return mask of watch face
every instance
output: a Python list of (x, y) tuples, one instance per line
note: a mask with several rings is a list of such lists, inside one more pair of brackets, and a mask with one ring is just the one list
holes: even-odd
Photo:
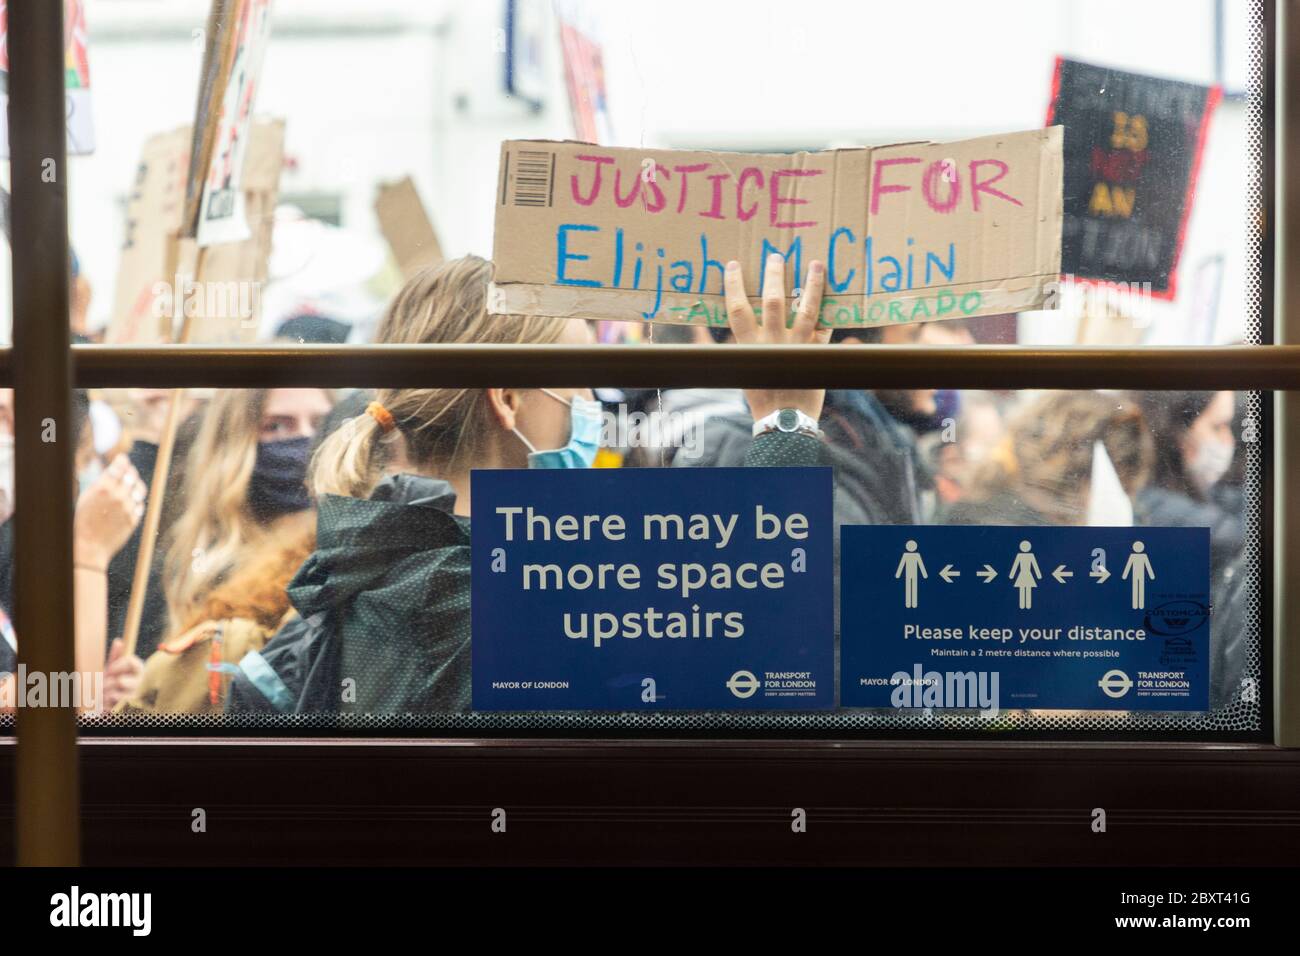
[(798, 416), (794, 409), (787, 408), (779, 411), (777, 419), (778, 428), (783, 431), (793, 431), (797, 429), (798, 421)]

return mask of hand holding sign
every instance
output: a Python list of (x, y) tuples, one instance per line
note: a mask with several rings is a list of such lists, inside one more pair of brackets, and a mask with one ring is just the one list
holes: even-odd
[[(825, 279), (825, 268), (819, 260), (810, 263), (806, 288), (797, 296), (793, 315), (787, 317), (785, 307), (785, 260), (780, 254), (772, 254), (766, 261), (762, 292), (762, 320), (757, 319), (745, 291), (740, 262), (732, 261), (727, 264), (724, 280), (727, 314), (736, 341), (741, 344), (773, 344), (794, 345), (829, 342), (832, 328), (818, 328), (817, 319), (820, 311)], [(820, 415), (825, 395), (825, 389), (779, 391), (748, 389), (745, 394), (753, 417), (756, 421), (781, 408), (796, 408), (816, 420)]]

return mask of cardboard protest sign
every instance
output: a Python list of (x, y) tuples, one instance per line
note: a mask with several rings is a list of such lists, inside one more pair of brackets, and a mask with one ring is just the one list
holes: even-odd
[(255, 338), (260, 317), (261, 289), (266, 279), (274, 210), (277, 201), (284, 146), (284, 120), (256, 120), (242, 176), (245, 212), (252, 234), (248, 240), (215, 246), (207, 250), (201, 285), (193, 282), (197, 256), (195, 240), (180, 238), (185, 205), (186, 180), (192, 137), (186, 126), (147, 140), (127, 208), (126, 230), (115, 291), (114, 307), (106, 338), (109, 343), (155, 344), (172, 342), (178, 321), (189, 309), (192, 321), (190, 342), (210, 344), (250, 341)]
[[(207, 248), (200, 272), (202, 304), (188, 297), (184, 307), (192, 319), (189, 343), (228, 344), (255, 341), (261, 318), (261, 294), (267, 280), (275, 210), (278, 201), (280, 176), (284, 161), (285, 122), (278, 120), (256, 120), (252, 125), (240, 187), (249, 238), (244, 241), (218, 244)], [(181, 257), (197, 256), (197, 240), (181, 239)]]
[(114, 295), (114, 305), (106, 334), (106, 341), (111, 344), (154, 344), (169, 341), (170, 306), (155, 308), (156, 284), (169, 281), (175, 270), (168, 260), (169, 248), (181, 223), (190, 143), (188, 126), (149, 138), (144, 145), (132, 190), (127, 202), (125, 230)]
[(244, 191), (241, 187), (240, 178), (248, 145), (253, 104), (259, 80), (260, 71), (270, 33), (270, 0), (238, 0), (233, 41), (224, 55), (232, 57), (224, 87), (218, 91), (220, 104), (213, 147), (206, 174), (198, 219), (197, 240), (201, 248), (218, 243), (243, 241), (252, 235), (252, 227), (244, 206)]
[(412, 179), (408, 176), (397, 182), (381, 184), (376, 195), (375, 210), (381, 228), (404, 279), (408, 279), (423, 269), (440, 264), (444, 258), (436, 233), (421, 201)]
[(726, 261), (739, 260), (751, 296), (761, 295), (762, 262), (774, 251), (789, 259), (787, 298), (802, 284), (813, 259), (827, 264), (827, 287), (820, 322), (838, 327), (876, 326), (1053, 307), (1060, 266), (1062, 163), (1059, 127), (942, 144), (925, 143), (783, 155), (606, 148), (570, 142), (510, 141), (502, 145), (495, 228), (495, 281), (489, 296), (489, 312), (726, 326), (722, 284)]
[(1062, 272), (1083, 279), (1136, 286), (1157, 298), (1173, 299), (1176, 289), (1176, 272), (1190, 215), (1209, 124), (1222, 90), (1131, 73), (1057, 58), (1047, 123), (1064, 127), (1064, 222), (1062, 240)]
[[(84, 0), (64, 0), (64, 50), (66, 139), (68, 155), (85, 155), (93, 153), (95, 144), (91, 97)], [(0, 116), (6, 115), (8, 102), (7, 0), (0, 0)], [(0, 121), (0, 160), (9, 158), (8, 124)]]

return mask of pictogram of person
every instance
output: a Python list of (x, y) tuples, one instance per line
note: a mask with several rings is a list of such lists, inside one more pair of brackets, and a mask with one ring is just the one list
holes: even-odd
[(1145, 552), (1144, 542), (1135, 540), (1132, 552), (1128, 558), (1121, 579), (1129, 579), (1131, 572), (1132, 604), (1132, 609), (1145, 609), (1145, 584), (1146, 578), (1155, 579), (1154, 571), (1149, 557)]
[(915, 540), (908, 540), (894, 578), (904, 577), (905, 585), (905, 608), (914, 608), (918, 607), (918, 592), (919, 588), (918, 573), (921, 578), (928, 578), (922, 557), (917, 550), (918, 545)]
[(1037, 587), (1037, 580), (1043, 577), (1036, 559), (1031, 550), (1030, 541), (1022, 540), (1019, 546), (1020, 552), (1014, 560), (1010, 572), (1012, 583), (1019, 591), (1019, 609), (1032, 609), (1032, 589)]

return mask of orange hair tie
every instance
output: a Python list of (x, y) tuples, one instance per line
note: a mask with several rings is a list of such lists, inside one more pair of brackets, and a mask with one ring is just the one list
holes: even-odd
[(366, 411), (379, 425), (383, 433), (387, 434), (396, 427), (396, 423), (392, 415), (383, 405), (376, 401), (372, 401), (367, 406)]

